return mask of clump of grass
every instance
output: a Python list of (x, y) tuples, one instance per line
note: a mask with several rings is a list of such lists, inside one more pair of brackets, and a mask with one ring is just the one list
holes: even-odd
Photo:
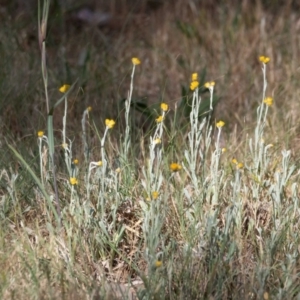
[[(241, 136), (239, 149), (233, 139), (226, 136), (227, 121), (213, 119), (215, 82), (199, 82), (197, 71), (193, 73), (190, 85), (191, 107), (187, 126), (179, 132), (172, 120), (172, 109), (165, 99), (160, 104), (154, 126), (140, 142), (141, 155), (135, 158), (130, 119), (134, 89), (133, 79), (136, 68), (143, 60), (133, 59), (131, 82), (124, 112), (125, 128), (117, 129), (118, 120), (108, 115), (103, 119), (101, 129), (92, 123), (94, 113), (90, 107), (83, 109), (81, 122), (82, 148), (68, 130), (68, 102), (74, 91), (70, 86), (62, 85), (63, 96), (53, 106), (47, 93), (48, 85), (44, 26), (47, 22), (47, 12), (41, 24), (42, 72), (46, 102), (47, 132), (37, 130), (37, 143), (26, 157), (10, 145), (14, 158), (20, 165), (19, 169), (7, 168), (0, 169), (1, 195), (1, 209), (0, 262), (3, 267), (0, 273), (3, 283), (0, 291), (2, 298), (54, 298), (73, 299), (85, 297), (93, 298), (188, 299), (227, 298), (240, 299), (299, 298), (299, 248), (299, 207), (297, 162), (290, 151), (275, 143), (268, 117), (272, 116), (274, 99), (270, 97), (267, 82), (270, 57), (260, 56), (258, 60), (262, 67), (263, 85), (254, 128), (245, 129), (245, 136)], [(54, 112), (59, 111), (61, 102), (65, 104), (60, 138), (56, 136), (53, 121)], [(205, 115), (201, 113), (201, 86), (209, 90), (209, 105)], [(93, 146), (87, 133), (87, 127), (96, 138)], [(63, 163), (57, 163), (58, 149), (62, 149)], [(30, 191), (29, 197), (25, 195), (25, 188)], [(50, 9), (45, 1), (44, 10)]]

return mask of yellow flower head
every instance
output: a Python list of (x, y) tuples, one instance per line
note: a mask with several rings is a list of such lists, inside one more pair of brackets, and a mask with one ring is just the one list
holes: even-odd
[(273, 102), (273, 98), (272, 97), (269, 97), (265, 98), (263, 102), (268, 106), (272, 106)]
[(222, 150), (222, 153), (224, 153), (228, 150), (226, 148), (222, 148), (221, 152)]
[(38, 131), (37, 134), (38, 137), (41, 138), (44, 136), (44, 131)]
[(163, 122), (164, 118), (163, 116), (159, 116), (156, 120), (157, 123), (159, 123)]
[(133, 65), (137, 65), (141, 64), (141, 62), (138, 58), (134, 57), (133, 56), (132, 61)]
[(263, 63), (263, 64), (267, 64), (270, 60), (270, 58), (266, 56), (259, 56), (259, 61)]
[(155, 200), (158, 198), (159, 194), (157, 191), (153, 191), (152, 194), (152, 199)]
[(170, 166), (170, 168), (172, 172), (176, 172), (182, 169), (182, 166), (177, 163), (171, 163)]
[(158, 268), (162, 266), (162, 261), (158, 260), (156, 261), (155, 262), (155, 267)]
[(121, 168), (119, 166), (115, 171), (116, 173), (120, 173), (121, 172)]
[(160, 108), (161, 106), (162, 111), (166, 112), (167, 110), (168, 112), (168, 104), (164, 103), (161, 103)]
[(224, 123), (221, 119), (220, 121), (216, 123), (216, 127), (219, 128), (223, 127), (225, 125), (225, 121)]
[(157, 138), (153, 140), (153, 142), (155, 145), (160, 144), (161, 144), (161, 139), (159, 138)]
[(61, 145), (63, 149), (67, 149), (68, 148), (68, 144), (66, 143), (64, 143)]
[(210, 88), (214, 87), (215, 86), (215, 82), (213, 81), (209, 82), (206, 82), (204, 85), (205, 87), (209, 89)]
[(239, 163), (236, 165), (236, 169), (242, 169), (244, 167), (243, 163), (239, 162), (241, 163)]
[(78, 184), (78, 180), (74, 177), (70, 177), (70, 184), (73, 185), (77, 185)]
[(66, 84), (65, 84), (59, 88), (59, 90), (61, 93), (65, 93), (70, 89), (70, 85)]
[(78, 165), (79, 161), (78, 159), (74, 159), (73, 162), (74, 165)]
[(115, 121), (112, 119), (106, 119), (105, 122), (106, 127), (110, 129), (112, 129), (115, 125)]
[(197, 87), (198, 89), (199, 83), (198, 81), (197, 81), (192, 81), (190, 85), (190, 88), (193, 92)]
[(232, 161), (232, 163), (237, 165), (238, 163), (237, 159), (235, 158), (233, 158)]
[(192, 77), (191, 75), (192, 81), (198, 81), (198, 74), (196, 73), (192, 73)]
[(98, 161), (96, 164), (98, 165), (96, 166), (102, 166), (103, 165), (102, 161)]
[(88, 112), (91, 112), (92, 111), (92, 107), (90, 106), (88, 106), (87, 109)]

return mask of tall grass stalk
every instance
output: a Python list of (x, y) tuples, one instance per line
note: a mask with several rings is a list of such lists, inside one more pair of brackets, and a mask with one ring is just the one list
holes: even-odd
[(86, 120), (89, 116), (89, 112), (93, 109), (90, 107), (88, 107), (88, 108), (84, 110), (83, 116), (81, 121), (82, 131), (83, 151), (85, 160), (85, 162), (86, 166), (88, 164), (89, 156), (89, 148), (87, 140), (86, 129)]
[(42, 77), (43, 78), (45, 95), (46, 104), (48, 117), (47, 121), (49, 152), (51, 163), (51, 168), (53, 177), (53, 181), (55, 192), (55, 198), (57, 214), (59, 219), (60, 224), (60, 219), (61, 211), (58, 193), (58, 189), (57, 185), (56, 174), (54, 158), (54, 145), (53, 122), (53, 110), (50, 111), (49, 105), (48, 86), (48, 75), (46, 59), (46, 42), (47, 26), (49, 13), (50, 1), (48, 0), (43, 1), (42, 14), (41, 16), (41, 5), (39, 0), (38, 13), (39, 21), (38, 25), (39, 33), (39, 40), (41, 52)]
[(130, 146), (130, 129), (131, 125), (130, 116), (130, 112), (132, 97), (134, 76), (136, 65), (140, 63), (135, 61), (136, 59), (137, 58), (133, 58), (133, 66), (131, 76), (130, 88), (127, 99), (126, 98), (125, 105), (125, 134), (123, 144), (124, 153), (123, 154), (126, 162), (127, 159), (128, 161), (128, 157)]
[(254, 171), (257, 177), (261, 179), (261, 171), (263, 171), (264, 167), (263, 163), (264, 143), (264, 131), (268, 109), (268, 104), (267, 106), (264, 102), (266, 98), (267, 82), (267, 78), (266, 74), (267, 68), (267, 64), (263, 62), (262, 64), (263, 82), (262, 103), (258, 106), (257, 110), (257, 114), (258, 116), (256, 125), (255, 129), (254, 144), (254, 149), (253, 146), (253, 141), (251, 138), (249, 141), (250, 149), (253, 154), (253, 158), (255, 163)]

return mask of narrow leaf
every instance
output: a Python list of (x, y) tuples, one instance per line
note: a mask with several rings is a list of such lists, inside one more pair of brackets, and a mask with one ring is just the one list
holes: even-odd
[(16, 157), (20, 162), (26, 169), (29, 173), (33, 179), (36, 183), (42, 193), (47, 201), (49, 206), (51, 209), (59, 225), (59, 219), (56, 211), (49, 196), (45, 190), (41, 182), (34, 172), (23, 158), (12, 146), (8, 144), (8, 146), (12, 151)]
[(53, 124), (53, 115), (51, 114), (49, 114), (47, 118), (47, 122), (48, 138), (49, 152), (52, 160), (54, 153), (54, 141)]

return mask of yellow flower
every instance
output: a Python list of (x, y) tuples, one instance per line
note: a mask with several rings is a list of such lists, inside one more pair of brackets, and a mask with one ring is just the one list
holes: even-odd
[(180, 165), (177, 163), (171, 163), (170, 166), (170, 168), (172, 172), (176, 172), (182, 169), (181, 165)]
[(158, 268), (162, 266), (162, 261), (158, 260), (156, 261), (155, 262), (155, 267)]
[(238, 162), (234, 157), (232, 160), (232, 163), (237, 165), (238, 163)]
[(59, 90), (61, 93), (65, 93), (70, 89), (70, 85), (66, 84), (65, 84), (59, 88)]
[(206, 82), (204, 85), (205, 87), (209, 89), (210, 88), (215, 86), (215, 82), (213, 81), (209, 82)]
[(137, 65), (141, 64), (141, 62), (138, 58), (134, 57), (133, 59), (132, 57), (132, 61), (133, 65)]
[(222, 153), (224, 153), (228, 150), (226, 148), (222, 148), (221, 152), (222, 150)]
[(242, 169), (244, 167), (243, 163), (239, 162), (241, 163), (239, 163), (236, 165), (236, 169)]
[(161, 108), (164, 112), (168, 111), (168, 104), (164, 103), (161, 103), (160, 108), (161, 106)]
[(77, 185), (78, 184), (78, 180), (74, 177), (70, 177), (70, 184), (73, 185)]
[(259, 56), (259, 61), (263, 63), (263, 64), (267, 64), (270, 60), (270, 58), (266, 56)]
[(159, 123), (163, 122), (164, 118), (163, 116), (159, 116), (156, 120), (157, 123)]
[(38, 137), (41, 138), (43, 137), (44, 133), (44, 131), (38, 131), (37, 134)]
[(96, 162), (97, 167), (98, 166), (102, 166), (103, 165), (102, 161), (97, 161), (99, 162)]
[(198, 79), (198, 74), (196, 73), (192, 73), (192, 81), (197, 81)]
[(190, 88), (193, 92), (197, 87), (198, 89), (199, 83), (198, 81), (197, 81), (192, 81), (190, 85)]
[(216, 123), (216, 127), (219, 128), (223, 127), (225, 125), (225, 121), (224, 123), (221, 119), (220, 121)]
[(273, 98), (272, 97), (269, 97), (265, 98), (263, 102), (268, 106), (272, 106), (273, 102)]
[(152, 194), (152, 199), (155, 200), (158, 198), (159, 194), (157, 191), (153, 191)]
[(106, 127), (110, 129), (112, 129), (114, 127), (115, 123), (116, 122), (112, 119), (106, 119), (105, 122)]
[(78, 165), (79, 161), (78, 159), (74, 159), (73, 162), (74, 165)]
[(92, 111), (92, 107), (90, 106), (88, 106), (87, 109), (88, 112), (91, 112)]
[(156, 138), (156, 140), (155, 138), (153, 142), (155, 145), (160, 144), (161, 144), (161, 139), (159, 138)]
[(67, 149), (68, 148), (68, 144), (66, 143), (64, 143), (61, 145), (63, 149)]
[(121, 172), (121, 168), (119, 166), (115, 171), (116, 173), (120, 173)]

